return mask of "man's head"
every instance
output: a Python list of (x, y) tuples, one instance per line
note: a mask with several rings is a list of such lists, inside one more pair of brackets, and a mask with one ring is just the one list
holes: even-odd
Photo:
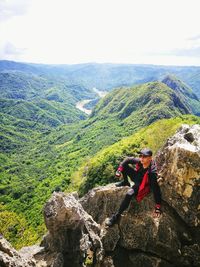
[(138, 152), (139, 156), (141, 162), (144, 167), (148, 167), (152, 159), (152, 154), (153, 154), (151, 150), (149, 148), (145, 148), (143, 149)]

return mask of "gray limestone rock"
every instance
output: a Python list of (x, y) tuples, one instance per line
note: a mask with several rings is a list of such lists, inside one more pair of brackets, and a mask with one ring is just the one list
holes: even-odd
[(200, 125), (195, 125), (191, 126), (187, 125), (183, 125), (172, 138), (170, 138), (164, 147), (157, 155), (156, 160), (158, 164), (160, 170), (160, 174), (164, 180), (162, 191), (163, 198), (181, 217), (189, 226), (199, 228), (200, 224), (200, 154)]
[(100, 226), (93, 220), (92, 216), (87, 213), (79, 202), (74, 196), (74, 194), (54, 193), (50, 199), (45, 206), (44, 210), (45, 222), (47, 227), (49, 231), (48, 235), (45, 237), (43, 243), (46, 249), (51, 253), (57, 252), (62, 254), (63, 259), (65, 266), (84, 266), (84, 262), (86, 259), (89, 250), (95, 251), (95, 259), (98, 263), (103, 255), (103, 250), (102, 243), (99, 236), (100, 234)]
[(3, 267), (32, 267), (36, 266), (36, 263), (34, 259), (30, 258), (28, 259), (21, 256), (19, 252), (15, 250), (7, 240), (1, 235), (0, 236), (0, 266)]

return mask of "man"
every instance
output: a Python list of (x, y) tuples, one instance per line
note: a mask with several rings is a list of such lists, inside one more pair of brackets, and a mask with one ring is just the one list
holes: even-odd
[[(152, 150), (146, 148), (139, 151), (139, 158), (129, 157), (122, 161), (117, 169), (116, 176), (121, 177), (119, 176), (123, 175), (124, 180), (115, 186), (130, 186), (130, 183), (128, 181), (128, 175), (134, 183), (132, 187), (127, 193), (119, 208), (118, 212), (106, 221), (106, 226), (111, 226), (118, 222), (120, 218), (123, 211), (127, 209), (134, 195), (139, 203), (152, 189), (154, 195), (155, 203), (154, 217), (160, 217), (161, 213), (161, 194), (157, 179), (157, 170), (155, 161), (152, 158)], [(136, 168), (134, 168), (128, 164), (134, 164)]]

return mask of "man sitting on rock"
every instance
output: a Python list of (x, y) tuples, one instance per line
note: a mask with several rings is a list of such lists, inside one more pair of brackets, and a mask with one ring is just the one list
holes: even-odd
[[(106, 221), (106, 226), (111, 226), (115, 224), (120, 218), (123, 211), (127, 209), (134, 195), (139, 203), (152, 189), (154, 195), (155, 203), (154, 217), (160, 217), (161, 211), (161, 194), (157, 179), (157, 170), (155, 161), (152, 158), (152, 150), (146, 148), (139, 151), (139, 158), (128, 157), (123, 161), (120, 164), (117, 170), (116, 175), (117, 177), (121, 177), (123, 175), (124, 180), (115, 186), (130, 186), (128, 179), (128, 175), (134, 183), (132, 187), (127, 193), (119, 208), (118, 212)], [(128, 164), (134, 164), (136, 168), (134, 168)]]

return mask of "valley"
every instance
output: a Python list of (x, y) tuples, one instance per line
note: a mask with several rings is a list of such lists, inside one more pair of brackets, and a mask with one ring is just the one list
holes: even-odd
[[(182, 123), (195, 124), (200, 124), (199, 81), (194, 79), (200, 68), (185, 67), (143, 66), (107, 64), (83, 64), (72, 66), (48, 66), (0, 61), (0, 91), (1, 95), (0, 104), (0, 163), (0, 228), (4, 236), (17, 248), (37, 242), (45, 232), (43, 217), (43, 205), (54, 191), (60, 191), (71, 192), (77, 190), (82, 194), (95, 186), (109, 183), (114, 181), (114, 173), (118, 163), (127, 154), (133, 154), (141, 146), (150, 146), (156, 153), (166, 140), (170, 136), (178, 129)], [(169, 69), (172, 74), (168, 75)]]

